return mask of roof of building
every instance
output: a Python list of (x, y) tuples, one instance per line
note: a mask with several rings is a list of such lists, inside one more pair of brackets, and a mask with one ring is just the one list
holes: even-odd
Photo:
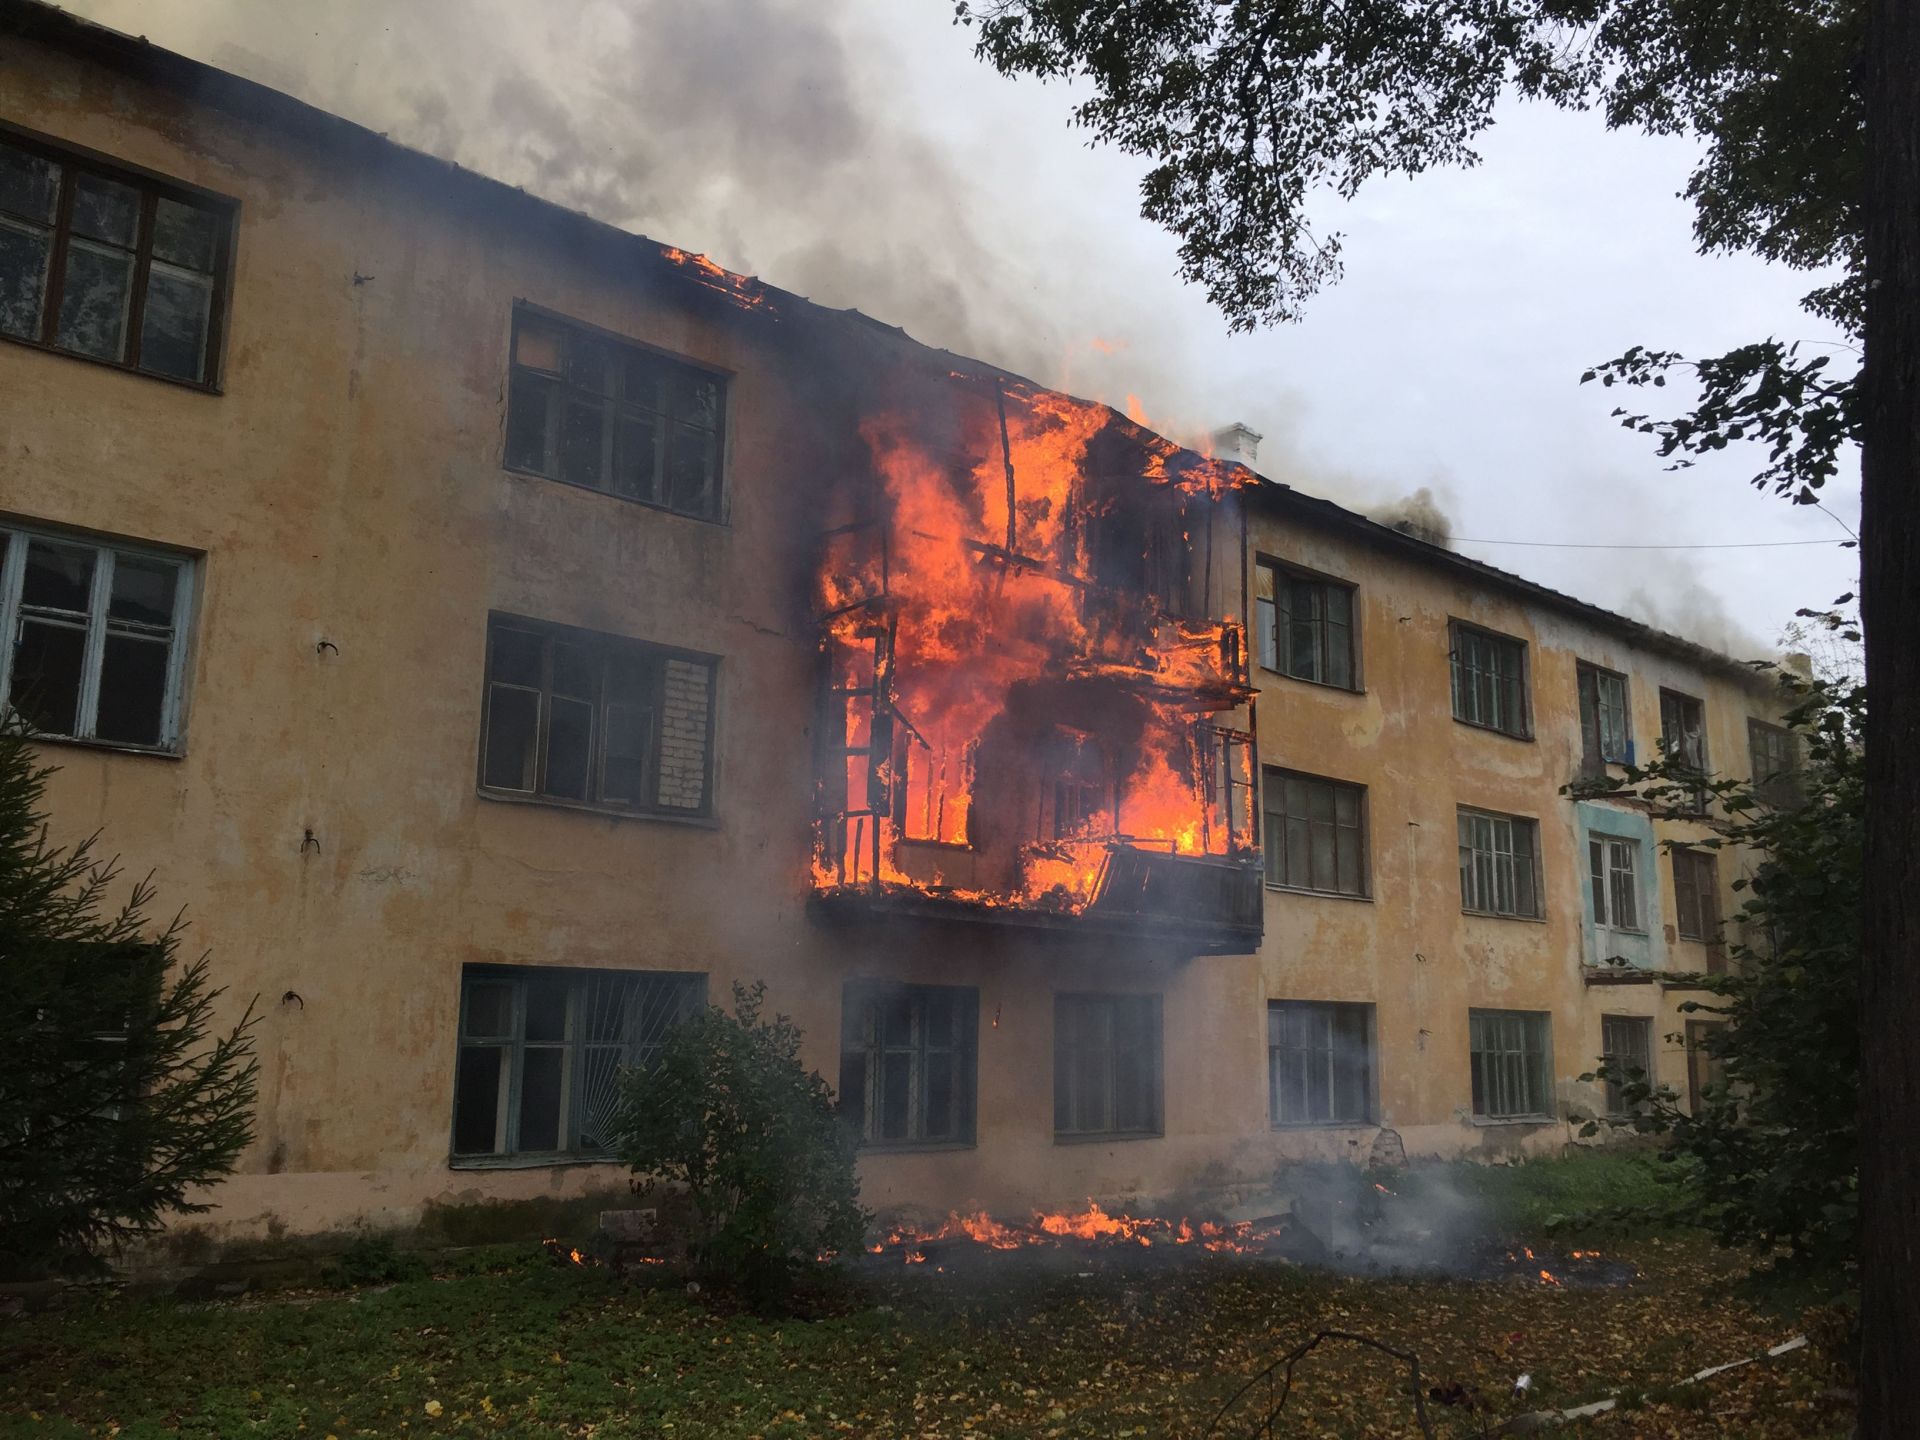
[[(0, 34), (12, 34), (98, 61), (136, 79), (313, 140), (375, 152), (383, 160), (440, 181), (473, 188), (475, 194), (499, 205), (520, 207), (531, 224), (571, 227), (600, 241), (629, 244), (654, 274), (742, 295), (763, 296), (781, 313), (797, 307), (883, 332), (968, 367), (1047, 389), (1004, 368), (913, 341), (906, 331), (853, 309), (838, 310), (751, 277), (735, 276), (683, 250), (604, 222), (478, 172), (400, 144), (389, 137), (270, 87), (73, 14), (43, 0), (8, 0), (0, 6)], [(1308, 523), (1350, 533), (1414, 563), (1446, 569), (1619, 634), (1633, 643), (1697, 664), (1758, 679), (1757, 662), (1744, 661), (1448, 549), (1262, 475), (1259, 484), (1242, 490), (1259, 504)]]

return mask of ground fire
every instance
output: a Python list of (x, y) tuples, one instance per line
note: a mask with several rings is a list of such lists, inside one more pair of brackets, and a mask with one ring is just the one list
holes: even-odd
[(1214, 915), (1244, 874), (1259, 921), (1248, 729), (1222, 720), (1249, 703), (1243, 630), (1228, 614), (1245, 577), (1236, 492), (1251, 472), (1183, 450), (1110, 409), (1002, 377), (949, 374), (860, 424), (865, 473), (824, 537), (817, 596), (827, 685), (814, 884), (820, 894), (902, 894), (982, 908), (1142, 917), (1171, 909)]

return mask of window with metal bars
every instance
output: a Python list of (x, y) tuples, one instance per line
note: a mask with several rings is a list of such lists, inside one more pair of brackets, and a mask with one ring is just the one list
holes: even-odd
[(1450, 620), (1452, 699), (1454, 717), (1462, 722), (1520, 738), (1530, 738), (1531, 726), (1525, 641)]
[(121, 169), (9, 131), (0, 133), (0, 335), (167, 379), (208, 386), (215, 380), (235, 211), (232, 203), (172, 182)]
[(9, 709), (42, 735), (163, 751), (177, 748), (185, 667), (184, 631), (192, 593), (193, 561), (180, 554), (91, 541), (70, 535), (0, 528), (0, 697), (0, 714)]
[(1594, 921), (1599, 929), (1643, 933), (1645, 926), (1640, 910), (1638, 883), (1639, 844), (1634, 840), (1595, 834), (1589, 837), (1590, 892)]
[(1462, 909), (1471, 913), (1517, 918), (1541, 918), (1538, 876), (1537, 822), (1531, 819), (1459, 807), (1457, 817)]
[(726, 377), (708, 369), (522, 306), (515, 310), (505, 455), (505, 466), (704, 520), (721, 518)]
[(1490, 1120), (1550, 1118), (1553, 1109), (1550, 1020), (1548, 1012), (1470, 1010), (1470, 1032), (1472, 1103), (1474, 1118)]
[(1269, 768), (1264, 786), (1266, 879), (1269, 884), (1285, 888), (1365, 898), (1368, 887), (1365, 787)]
[(700, 974), (469, 966), (463, 971), (451, 1154), (456, 1164), (526, 1156), (595, 1158), (605, 1156), (618, 1139), (612, 1132), (620, 1071), (650, 1064), (672, 1026), (704, 1002), (707, 978)]
[(1261, 665), (1290, 677), (1337, 688), (1354, 689), (1357, 683), (1353, 585), (1295, 571), (1267, 561), (1257, 566), (1255, 608), (1258, 652)]
[(710, 815), (716, 659), (589, 631), (499, 615), (489, 623), (487, 690), (481, 751), (481, 786), (485, 791), (617, 811), (696, 817)]
[(1624, 675), (1581, 661), (1576, 667), (1582, 738), (1583, 769), (1591, 773), (1602, 771), (1607, 764), (1623, 764), (1629, 761), (1631, 733), (1627, 680)]
[(978, 992), (975, 988), (852, 982), (844, 987), (840, 1087), (840, 1112), (867, 1145), (877, 1148), (973, 1144), (974, 1136)]
[(1625, 1097), (1625, 1085), (1635, 1080), (1651, 1080), (1651, 1018), (1642, 1016), (1604, 1015), (1602, 1019), (1602, 1061), (1609, 1071), (1605, 1084), (1607, 1114), (1617, 1118), (1630, 1113)]
[(1061, 1138), (1158, 1135), (1162, 1130), (1161, 1008), (1159, 995), (1082, 995), (1055, 996), (1055, 1133)]
[(1371, 1116), (1372, 1072), (1372, 1006), (1366, 1004), (1272, 1001), (1268, 1008), (1268, 1041), (1270, 1116), (1275, 1126), (1367, 1123)]

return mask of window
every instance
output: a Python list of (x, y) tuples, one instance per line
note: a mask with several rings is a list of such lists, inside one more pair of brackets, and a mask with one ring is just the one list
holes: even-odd
[(1582, 662), (1577, 665), (1577, 675), (1583, 750), (1583, 769), (1597, 773), (1610, 763), (1629, 763), (1630, 729), (1626, 676)]
[(1365, 787), (1270, 768), (1265, 779), (1265, 851), (1267, 883), (1287, 888), (1360, 897), (1368, 895)]
[(978, 990), (961, 987), (892, 985), (853, 982), (844, 989), (840, 1089), (841, 1111), (867, 1144), (877, 1147), (973, 1143), (976, 1081), (975, 1034), (978, 1006)]
[(1619, 1117), (1630, 1113), (1624, 1094), (1625, 1084), (1632, 1080), (1651, 1080), (1651, 1019), (1645, 1016), (1602, 1016), (1602, 1061), (1613, 1073), (1605, 1082), (1607, 1115)]
[(716, 660), (604, 634), (497, 616), (489, 624), (488, 683), (481, 752), (481, 786), (488, 791), (639, 813), (699, 816), (711, 814), (711, 743)]
[(1345, 689), (1356, 688), (1353, 586), (1292, 571), (1267, 562), (1257, 567), (1256, 616), (1260, 664), (1291, 677)]
[(1470, 1029), (1473, 1115), (1478, 1119), (1550, 1118), (1552, 1110), (1550, 1016), (1543, 1012), (1471, 1010)]
[(139, 176), (10, 135), (0, 141), (0, 335), (158, 376), (204, 385), (213, 382), (232, 228), (232, 206), (181, 186)]
[(1797, 740), (1792, 732), (1779, 726), (1750, 717), (1748, 727), (1754, 791), (1761, 800), (1778, 808), (1796, 805), (1802, 797), (1798, 776), (1799, 756)]
[(1596, 834), (1589, 837), (1590, 885), (1594, 922), (1600, 929), (1641, 933), (1645, 928), (1640, 912), (1637, 871), (1639, 846), (1636, 841)]
[(506, 466), (705, 520), (720, 517), (725, 381), (720, 375), (651, 350), (522, 308), (515, 311), (505, 458)]
[(1268, 1044), (1270, 1112), (1274, 1125), (1363, 1124), (1370, 1120), (1372, 1079), (1371, 1005), (1274, 1001), (1268, 1006)]
[(1525, 642), (1453, 621), (1450, 625), (1452, 644), (1452, 700), (1454, 717), (1463, 722), (1522, 738), (1530, 737)]
[(1676, 848), (1671, 851), (1676, 901), (1676, 930), (1680, 939), (1703, 942), (1710, 947), (1707, 958), (1707, 973), (1720, 973), (1724, 968), (1724, 949), (1721, 943), (1721, 923), (1716, 859), (1711, 851), (1695, 848)]
[(1460, 807), (1457, 816), (1462, 906), (1468, 912), (1522, 918), (1541, 917), (1537, 879), (1537, 821)]
[(467, 966), (462, 977), (459, 1048), (451, 1152), (456, 1159), (604, 1154), (613, 1144), (612, 1125), (620, 1070), (650, 1065), (670, 1028), (704, 1003), (706, 977), (695, 974)]
[(1158, 1135), (1161, 1131), (1161, 1009), (1158, 995), (1059, 995), (1055, 1004), (1055, 1132), (1060, 1136)]
[(1696, 698), (1664, 688), (1660, 692), (1662, 749), (1667, 755), (1689, 769), (1704, 774), (1707, 768), (1707, 758), (1703, 702)]
[(0, 684), (0, 698), (34, 730), (45, 735), (168, 751), (177, 745), (185, 659), (184, 634), (191, 593), (192, 563), (187, 557), (28, 531), (0, 529)]
[(1725, 1065), (1719, 1049), (1726, 1021), (1688, 1020), (1685, 1024), (1685, 1044), (1688, 1063), (1689, 1113), (1696, 1116), (1700, 1114), (1709, 1091), (1719, 1089), (1726, 1084)]

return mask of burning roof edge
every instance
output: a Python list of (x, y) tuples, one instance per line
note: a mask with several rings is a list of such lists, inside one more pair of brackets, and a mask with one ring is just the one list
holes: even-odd
[[(535, 221), (571, 226), (602, 240), (642, 247), (665, 273), (698, 283), (668, 256), (684, 251), (419, 150), (276, 89), (76, 15), (44, 0), (0, 0), (0, 32), (90, 58), (155, 86), (315, 140), (371, 150), (385, 158), (522, 209)], [(1458, 571), (1619, 634), (1650, 649), (1767, 684), (1757, 667), (1764, 662), (1745, 661), (1404, 533), (1337, 504), (1232, 464), (1232, 468), (1260, 482), (1245, 493), (1309, 521), (1352, 532), (1420, 563)], [(1045, 390), (1049, 388), (1001, 367), (916, 341), (906, 330), (856, 310), (828, 307), (755, 279), (755, 289), (777, 299), (779, 309), (798, 307), (873, 331), (920, 351), (947, 356), (956, 368)], [(1189, 449), (1120, 415), (1136, 436), (1182, 452)]]
[(1772, 689), (1775, 683), (1763, 671), (1769, 661), (1742, 659), (1459, 553), (1263, 475), (1260, 484), (1251, 491), (1255, 503), (1323, 527), (1355, 533), (1368, 542), (1433, 568), (1461, 572), (1476, 580), (1536, 602), (1568, 616), (1588, 622), (1646, 648), (1697, 664), (1740, 676), (1759, 688)]

